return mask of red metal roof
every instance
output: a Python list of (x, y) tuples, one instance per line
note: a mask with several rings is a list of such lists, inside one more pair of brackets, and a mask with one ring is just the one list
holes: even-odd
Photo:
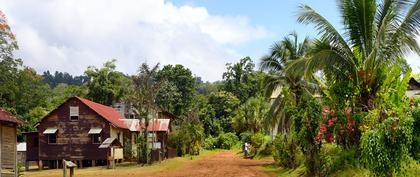
[(19, 118), (15, 116), (9, 112), (5, 110), (0, 108), (0, 120), (3, 121), (11, 122), (19, 124), (23, 123), (23, 121)]
[(149, 130), (147, 131), (169, 131), (169, 127), (170, 119), (155, 119), (154, 121), (152, 120), (149, 121), (149, 124), (147, 129)]
[(124, 123), (121, 119), (125, 119), (122, 115), (113, 108), (108, 106), (103, 105), (89, 100), (79, 97), (76, 96), (76, 98), (86, 105), (101, 116), (107, 120), (111, 123), (120, 128), (128, 129), (129, 127), (126, 125)]

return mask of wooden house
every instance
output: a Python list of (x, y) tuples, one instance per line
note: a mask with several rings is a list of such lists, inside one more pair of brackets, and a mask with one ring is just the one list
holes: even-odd
[[(130, 130), (128, 125), (121, 120), (126, 119), (113, 108), (78, 97), (72, 97), (59, 106), (42, 119), (36, 126), (37, 132), (33, 132), (25, 133), (27, 145), (27, 164), (31, 161), (36, 161), (41, 170), (45, 166), (52, 168), (61, 168), (61, 162), (63, 159), (76, 162), (81, 167), (86, 166), (105, 165), (108, 158), (109, 149), (98, 148), (104, 140), (111, 137), (116, 139), (124, 146), (136, 141), (132, 140), (138, 132), (137, 130)], [(118, 161), (131, 158), (128, 149), (125, 153), (123, 148), (119, 148), (114, 151), (113, 157)]]
[(16, 126), (23, 122), (21, 120), (10, 113), (0, 108), (0, 177), (13, 177), (17, 176), (17, 171), (16, 167), (17, 159), (16, 151), (17, 143), (17, 135)]
[[(142, 127), (138, 119), (126, 119), (120, 112), (113, 108), (78, 97), (72, 97), (59, 106), (42, 119), (36, 126), (37, 132), (33, 132), (25, 133), (27, 146), (26, 161), (28, 166), (29, 162), (33, 161), (37, 162), (40, 169), (45, 167), (52, 168), (61, 168), (61, 160), (73, 161), (80, 167), (86, 166), (105, 165), (110, 156), (117, 161), (136, 159), (137, 145), (136, 141)], [(110, 149), (98, 147), (108, 138), (114, 138), (121, 144), (122, 148)]]

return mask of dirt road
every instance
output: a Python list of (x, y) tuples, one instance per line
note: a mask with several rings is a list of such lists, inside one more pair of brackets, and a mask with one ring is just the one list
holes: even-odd
[[(263, 172), (261, 165), (263, 165), (272, 163), (272, 160), (252, 160), (240, 158), (235, 151), (223, 151), (221, 152), (217, 152), (201, 155), (194, 160), (191, 160), (186, 157), (171, 159), (165, 161), (160, 164), (156, 164), (149, 166), (143, 167), (139, 165), (131, 166), (117, 166), (117, 168), (111, 170), (104, 167), (92, 167), (74, 170), (77, 177), (159, 177), (269, 177), (273, 175)], [(51, 170), (44, 170), (40, 171), (34, 170), (25, 173), (24, 177), (56, 177), (63, 176), (63, 172), (62, 169), (55, 169)]]
[(164, 177), (269, 177), (273, 176), (262, 171), (260, 166), (272, 163), (272, 161), (268, 160), (255, 160), (243, 159), (237, 156), (236, 152), (230, 151), (225, 151), (227, 152), (222, 152), (216, 155), (206, 157), (189, 164), (184, 167), (174, 171), (170, 172), (161, 172), (145, 175)]

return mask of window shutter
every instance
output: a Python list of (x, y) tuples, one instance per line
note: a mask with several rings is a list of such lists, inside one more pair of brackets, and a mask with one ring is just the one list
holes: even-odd
[(70, 116), (79, 116), (79, 107), (77, 106), (70, 106)]

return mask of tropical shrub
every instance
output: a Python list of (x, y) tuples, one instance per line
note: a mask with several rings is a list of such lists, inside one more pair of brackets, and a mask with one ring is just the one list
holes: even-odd
[(414, 121), (413, 124), (413, 142), (412, 147), (410, 151), (414, 159), (420, 162), (420, 108), (418, 107), (417, 107), (412, 110), (412, 116)]
[(407, 159), (411, 145), (412, 139), (412, 127), (413, 123), (412, 118), (407, 116), (405, 117), (390, 117), (384, 120), (377, 128), (371, 129), (366, 132), (362, 135), (361, 142), (361, 156), (362, 160), (370, 171), (372, 173), (376, 176), (392, 176), (393, 174), (400, 173), (402, 166), (403, 162)]
[(234, 147), (235, 145), (239, 143), (239, 140), (237, 136), (233, 133), (229, 132), (230, 133), (222, 133), (217, 137), (217, 141), (216, 146), (217, 148), (226, 149), (230, 149)]
[(253, 134), (249, 132), (243, 132), (240, 134), (241, 142), (244, 143), (246, 142), (249, 143), (251, 142), (251, 138)]
[(288, 135), (282, 134), (278, 134), (274, 140), (273, 145), (273, 157), (277, 165), (288, 168), (296, 168), (300, 163), (297, 156), (298, 156), (299, 152), (298, 146), (295, 134), (293, 133), (292, 133)]
[(208, 137), (204, 140), (203, 148), (204, 147), (206, 149), (211, 150), (216, 148), (217, 143), (218, 139), (214, 137), (210, 136)]
[(297, 132), (297, 136), (298, 144), (301, 150), (304, 155), (304, 159), (305, 159), (304, 163), (306, 167), (306, 172), (308, 176), (315, 176), (318, 172), (320, 168), (319, 165), (319, 155), (321, 144), (316, 141), (316, 138), (318, 133), (318, 129), (320, 126), (321, 108), (318, 102), (312, 97), (308, 95), (303, 95), (301, 102), (302, 103), (298, 108), (298, 114), (294, 115), (293, 119), (294, 128)]

